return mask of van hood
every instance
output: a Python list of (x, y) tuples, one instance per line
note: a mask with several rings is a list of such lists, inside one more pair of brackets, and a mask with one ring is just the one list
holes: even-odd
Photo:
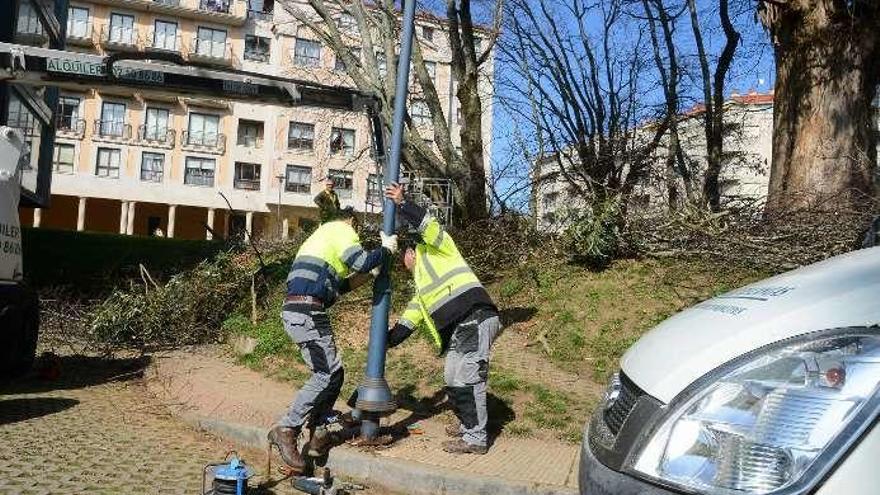
[(700, 303), (669, 318), (647, 333), (628, 350), (621, 360), (621, 370), (645, 392), (667, 404), (687, 386), (708, 372), (743, 354), (768, 344), (810, 332), (841, 327), (875, 325), (880, 323), (880, 246), (839, 256), (758, 282)]

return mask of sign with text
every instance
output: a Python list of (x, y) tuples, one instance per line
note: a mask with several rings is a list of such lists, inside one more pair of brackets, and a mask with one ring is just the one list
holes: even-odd
[[(93, 77), (106, 77), (106, 69), (104, 64), (71, 59), (59, 58), (46, 58), (47, 71), (60, 73), (86, 76)], [(136, 69), (128, 67), (124, 67), (114, 66), (114, 74), (117, 78), (147, 83), (164, 84), (164, 73), (145, 69)]]

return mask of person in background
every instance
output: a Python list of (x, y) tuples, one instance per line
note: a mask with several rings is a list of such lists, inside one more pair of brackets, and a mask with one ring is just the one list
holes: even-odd
[(340, 204), (338, 196), (334, 190), (335, 184), (333, 178), (328, 176), (324, 181), (325, 189), (315, 196), (314, 203), (318, 206), (319, 210), (320, 221), (322, 224), (334, 220), (338, 215), (340, 211)]
[(443, 443), (443, 451), (456, 454), (484, 454), (488, 451), (487, 438), (487, 383), (489, 368), (490, 349), (501, 328), (498, 310), (488, 293), (460, 253), (453, 239), (425, 209), (404, 199), (403, 190), (399, 184), (392, 184), (385, 190), (385, 196), (395, 202), (402, 221), (418, 232), (413, 243), (404, 249), (404, 264), (414, 277), (415, 294), (397, 323), (389, 331), (388, 348), (398, 346), (419, 327), (426, 330), (441, 354), (446, 353), (444, 372), (447, 396), (459, 421), (447, 429), (447, 433), (456, 439)]
[(300, 349), (303, 360), (312, 372), (311, 377), (305, 382), (286, 412), (268, 434), (269, 444), (277, 447), (283, 460), (293, 472), (301, 473), (306, 466), (296, 442), (307, 419), (311, 430), (310, 450), (318, 455), (326, 448), (328, 435), (315, 435), (316, 428), (321, 427), (326, 415), (330, 414), (344, 382), (344, 372), (327, 309), (333, 305), (339, 296), (356, 288), (368, 280), (370, 272), (377, 273), (385, 258), (394, 254), (397, 249), (397, 237), (382, 235), (382, 246), (372, 251), (365, 250), (355, 229), (355, 215), (351, 206), (340, 211), (337, 219), (323, 224), (302, 244), (293, 261), (287, 279), (287, 294), (281, 315), (286, 333)]

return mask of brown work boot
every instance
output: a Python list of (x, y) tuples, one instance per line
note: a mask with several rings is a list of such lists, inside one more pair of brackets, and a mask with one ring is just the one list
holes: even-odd
[(320, 427), (315, 429), (310, 437), (308, 455), (312, 457), (320, 457), (326, 454), (332, 442), (332, 434), (324, 427)]
[(444, 442), (442, 445), (443, 451), (454, 454), (475, 454), (482, 455), (488, 453), (488, 448), (485, 446), (470, 444), (461, 439)]
[(268, 433), (268, 440), (270, 444), (276, 446), (284, 463), (295, 473), (300, 474), (305, 470), (305, 463), (297, 447), (297, 438), (301, 429), (281, 426), (276, 426)]
[(445, 427), (445, 432), (448, 437), (456, 438), (461, 437), (462, 433), (461, 432), (461, 426), (460, 422), (456, 422)]

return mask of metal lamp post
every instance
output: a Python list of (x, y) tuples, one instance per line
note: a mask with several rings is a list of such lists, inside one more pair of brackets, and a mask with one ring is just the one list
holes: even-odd
[[(362, 425), (361, 436), (365, 439), (374, 439), (378, 433), (380, 416), (392, 413), (396, 408), (396, 404), (384, 376), (391, 292), (389, 272), (391, 260), (386, 260), (374, 284), (372, 315), (365, 377), (358, 389), (357, 409), (361, 412)], [(402, 33), (394, 102), (390, 155), (386, 165), (384, 179), (386, 183), (397, 182), (399, 176), (403, 128), (407, 96), (410, 64), (414, 31), (415, 0), (405, 0), (402, 24)], [(383, 231), (390, 236), (394, 232), (396, 207), (392, 201), (386, 198), (383, 205)]]

